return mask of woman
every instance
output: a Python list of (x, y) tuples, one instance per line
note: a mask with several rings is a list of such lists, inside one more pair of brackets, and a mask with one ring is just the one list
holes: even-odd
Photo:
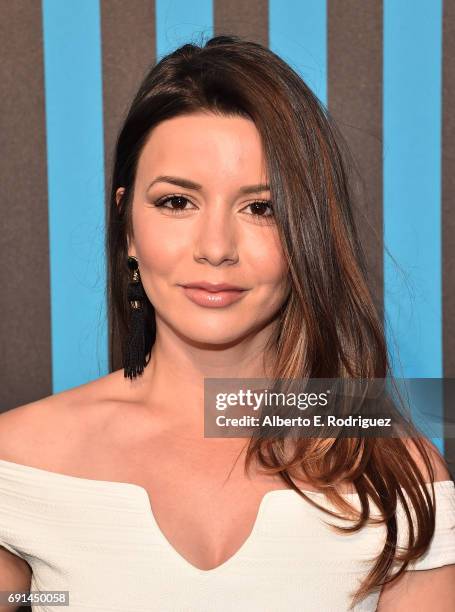
[[(455, 489), (441, 455), (405, 421), (405, 436), (382, 438), (298, 438), (291, 446), (271, 437), (204, 437), (204, 378), (385, 378), (390, 373), (383, 330), (366, 283), (363, 258), (352, 217), (350, 192), (334, 123), (300, 77), (270, 50), (249, 41), (219, 36), (202, 46), (186, 45), (162, 59), (143, 80), (118, 137), (113, 171), (108, 228), (109, 281), (112, 333), (121, 339), (124, 368), (90, 383), (10, 411), (0, 416), (0, 481), (2, 496), (0, 512), (0, 590), (69, 590), (69, 609), (182, 611), (405, 610), (428, 604), (432, 610), (449, 610), (455, 582)], [(353, 530), (347, 534), (329, 527), (330, 523)], [(408, 527), (414, 527), (411, 542), (404, 538)], [(380, 524), (367, 520), (376, 514), (384, 520)], [(51, 610), (42, 602), (34, 609)], [(407, 511), (417, 513), (409, 524)]]

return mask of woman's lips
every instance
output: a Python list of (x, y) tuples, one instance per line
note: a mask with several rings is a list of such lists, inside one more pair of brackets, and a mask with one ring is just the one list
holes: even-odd
[(213, 292), (199, 287), (188, 287), (182, 286), (182, 289), (186, 296), (194, 303), (203, 307), (216, 308), (227, 306), (241, 299), (247, 292), (247, 290), (225, 290)]

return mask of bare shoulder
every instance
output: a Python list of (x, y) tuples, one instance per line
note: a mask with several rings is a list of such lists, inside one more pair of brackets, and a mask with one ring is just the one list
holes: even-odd
[(96, 436), (103, 426), (115, 404), (115, 388), (118, 378), (118, 371), (90, 382), (8, 410), (0, 414), (0, 459), (48, 469), (59, 469), (72, 453), (79, 453), (87, 437)]
[[(451, 602), (455, 601), (455, 564), (451, 563), (425, 570), (413, 570), (409, 568), (398, 578), (382, 587), (377, 608), (378, 612), (393, 612), (397, 610), (452, 610), (453, 606)], [(452, 480), (445, 460), (434, 443), (423, 437), (419, 437), (428, 455), (434, 475), (431, 480), (424, 460), (415, 443), (412, 439), (406, 440), (406, 446), (411, 456), (424, 476), (426, 482), (433, 480), (434, 482)], [(435, 609), (435, 602), (439, 603)]]
[[(427, 453), (434, 473), (433, 482), (452, 480), (446, 461), (435, 444), (425, 437), (420, 437), (419, 439)], [(412, 458), (416, 462), (417, 466), (424, 476), (424, 482), (430, 482), (431, 478), (427, 468), (426, 463), (414, 440), (410, 438), (405, 441), (406, 447)]]

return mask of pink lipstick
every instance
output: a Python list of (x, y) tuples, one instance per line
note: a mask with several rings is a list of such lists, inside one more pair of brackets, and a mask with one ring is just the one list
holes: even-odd
[(205, 281), (198, 281), (198, 282), (182, 284), (181, 286), (186, 296), (194, 303), (203, 307), (216, 308), (227, 306), (243, 298), (247, 291), (245, 288), (225, 283), (209, 283)]

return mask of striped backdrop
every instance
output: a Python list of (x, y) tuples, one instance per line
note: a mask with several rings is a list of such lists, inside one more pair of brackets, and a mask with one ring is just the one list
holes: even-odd
[[(356, 211), (381, 314), (384, 318), (396, 376), (428, 378), (455, 377), (455, 2), (435, 0), (161, 0), (0, 0), (1, 82), (0, 132), (2, 145), (0, 166), (2, 227), (1, 236), (1, 411), (95, 379), (109, 371), (104, 253), (105, 198), (115, 137), (123, 115), (144, 73), (159, 57), (185, 42), (198, 42), (216, 34), (238, 34), (269, 46), (298, 71), (336, 119), (351, 148), (363, 180), (361, 207)], [(447, 435), (442, 424), (436, 442), (450, 464), (455, 462), (455, 440)], [(441, 397), (438, 413), (447, 420), (455, 408)]]

